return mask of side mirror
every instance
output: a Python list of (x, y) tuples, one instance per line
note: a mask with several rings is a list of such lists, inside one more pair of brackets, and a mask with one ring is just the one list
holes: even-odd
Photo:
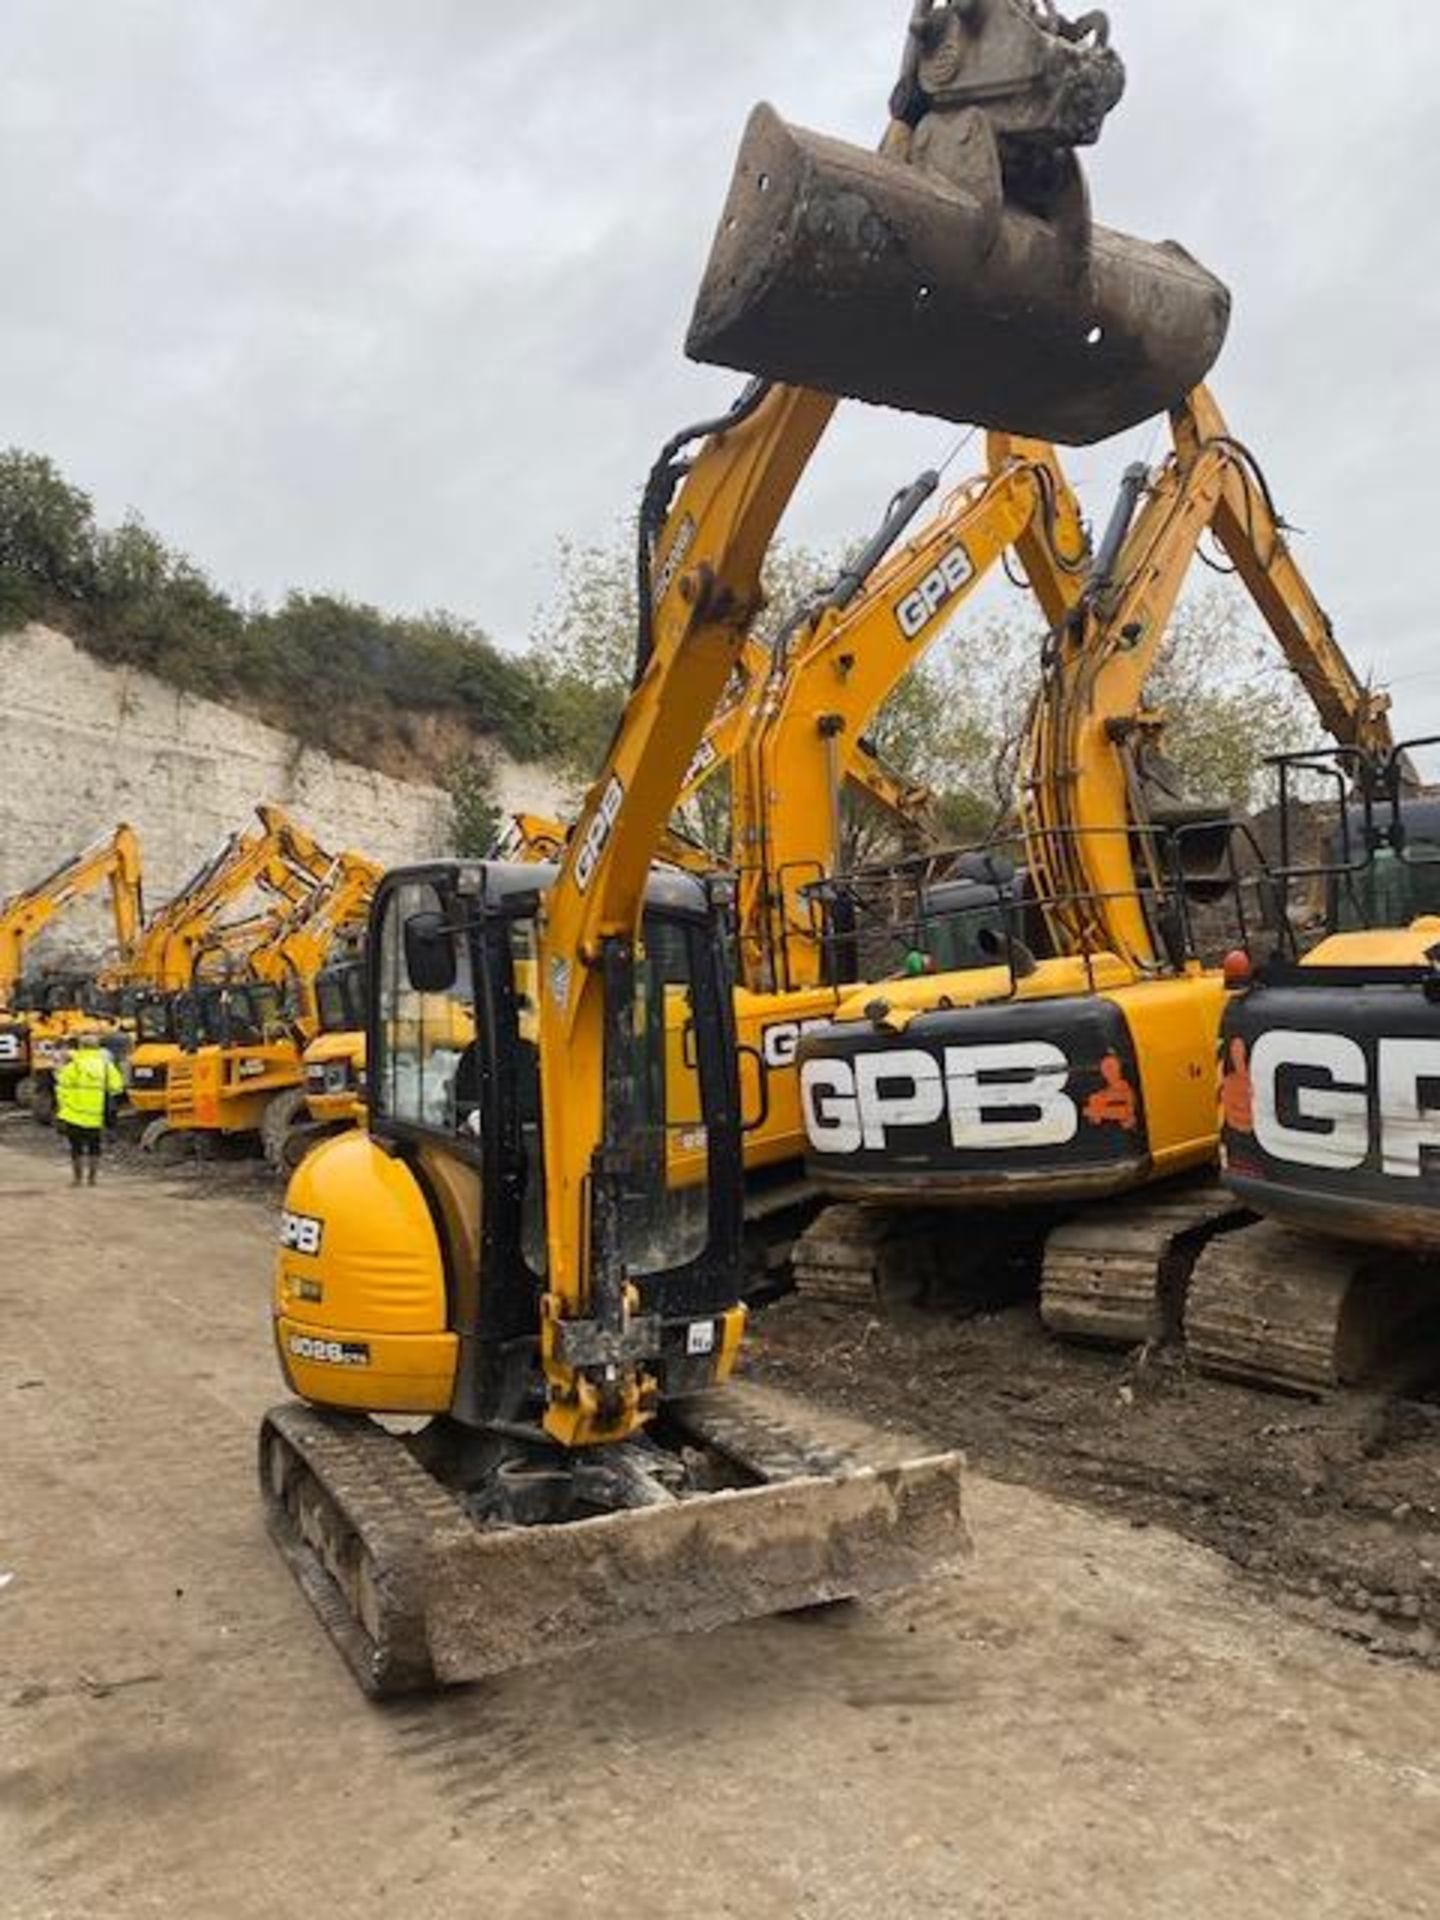
[(454, 935), (445, 916), (437, 912), (427, 911), (410, 915), (404, 922), (404, 948), (408, 980), (417, 991), (427, 994), (446, 994), (455, 986), (457, 975)]

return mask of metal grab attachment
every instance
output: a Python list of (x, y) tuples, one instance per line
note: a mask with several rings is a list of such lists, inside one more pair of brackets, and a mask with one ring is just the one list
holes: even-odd
[(977, 0), (934, 6), (921, 3), (914, 20), (890, 138), (878, 154), (790, 125), (764, 104), (750, 118), (686, 342), (692, 358), (854, 398), (1069, 444), (1092, 444), (1163, 410), (1204, 379), (1223, 346), (1231, 307), (1227, 288), (1176, 244), (1147, 242), (1094, 225), (1075, 147), (1093, 142), (1124, 87), (1124, 72), (1098, 16), (1073, 24), (1020, 0)]

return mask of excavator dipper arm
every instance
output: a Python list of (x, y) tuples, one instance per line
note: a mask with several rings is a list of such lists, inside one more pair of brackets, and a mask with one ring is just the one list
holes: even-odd
[(540, 947), (540, 1074), (545, 1139), (549, 1284), (542, 1305), (541, 1353), (549, 1393), (545, 1425), (554, 1438), (573, 1446), (616, 1440), (640, 1427), (654, 1405), (643, 1323), (633, 1324), (634, 1295), (620, 1261), (617, 1214), (626, 1100), (625, 1025), (633, 999), (638, 927), (653, 853), (710, 715), (723, 692), (759, 604), (761, 566), (774, 529), (834, 409), (835, 400), (800, 389), (752, 387), (708, 435), (655, 539), (654, 529), (677, 477), (684, 441), (670, 444), (652, 476), (642, 534), (642, 630), (634, 687), (619, 729), (571, 834), (556, 882), (545, 896)]
[(122, 963), (131, 958), (144, 920), (140, 850), (132, 828), (121, 823), (108, 838), (90, 845), (33, 886), (0, 903), (0, 1005), (7, 1004), (22, 970), (25, 947), (59, 912), (105, 883), (109, 886), (117, 947)]

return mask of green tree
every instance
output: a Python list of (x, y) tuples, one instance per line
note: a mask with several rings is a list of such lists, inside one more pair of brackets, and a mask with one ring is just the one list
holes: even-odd
[(492, 853), (501, 827), (502, 815), (494, 797), (493, 778), (490, 766), (474, 756), (466, 756), (453, 761), (447, 769), (444, 783), (450, 802), (448, 837), (451, 851), (460, 858), (484, 858)]
[(1146, 695), (1166, 716), (1165, 750), (1198, 800), (1223, 802), (1239, 812), (1250, 811), (1271, 799), (1267, 757), (1303, 747), (1320, 738), (1323, 732), (1306, 697), (1239, 587), (1217, 585), (1184, 599), (1172, 620), (1162, 655)]
[(0, 453), (0, 610), (10, 624), (44, 613), (50, 600), (79, 600), (94, 588), (96, 531), (90, 497), (66, 482), (50, 459), (12, 447)]
[(97, 657), (140, 667), (189, 692), (237, 702), (317, 748), (384, 760), (384, 749), (409, 733), (406, 715), (435, 714), (458, 719), (478, 741), (498, 740), (519, 758), (536, 757), (553, 749), (555, 736), (546, 684), (527, 662), (501, 653), (477, 625), (444, 612), (401, 618), (336, 594), (292, 592), (278, 608), (238, 607), (191, 561), (133, 515), (111, 530), (96, 528), (91, 501), (43, 457), (12, 448), (0, 456), (0, 632), (35, 617), (54, 620)]

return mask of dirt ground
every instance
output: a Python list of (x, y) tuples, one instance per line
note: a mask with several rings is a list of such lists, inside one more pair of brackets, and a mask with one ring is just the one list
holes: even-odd
[(821, 1384), (827, 1400), (870, 1418), (922, 1426), (929, 1435), (964, 1449), (974, 1468), (1126, 1517), (1133, 1526), (1165, 1525), (1221, 1553), (1261, 1592), (1380, 1654), (1440, 1668), (1440, 1393), (1409, 1398), (1347, 1393), (1322, 1403), (1234, 1386), (1190, 1373), (1179, 1353), (1148, 1357), (1058, 1343), (1044, 1331), (1033, 1302), (964, 1320), (942, 1311), (870, 1314), (790, 1300), (767, 1312), (755, 1337), (752, 1366), (778, 1385)]
[[(1054, 1354), (1020, 1311), (981, 1322), (890, 1324), (789, 1304), (767, 1318), (753, 1362), (772, 1379), (968, 1445), (975, 1558), (965, 1575), (882, 1605), (659, 1642), (385, 1710), (363, 1703), (263, 1533), (252, 1488), (253, 1429), (278, 1385), (265, 1325), (274, 1196), (261, 1182), (113, 1167), (99, 1190), (74, 1192), (51, 1145), (12, 1117), (0, 1122), (0, 1202), (10, 1251), (0, 1282), (0, 1913), (10, 1920), (189, 1915), (225, 1920), (381, 1909), (425, 1917), (623, 1909), (648, 1917), (789, 1916), (1174, 1917), (1431, 1915), (1440, 1863), (1440, 1675), (1296, 1617), (1292, 1585), (1326, 1618), (1325, 1586), (1349, 1555), (1372, 1604), (1334, 1617), (1433, 1653), (1403, 1601), (1435, 1602), (1421, 1562), (1434, 1504), (1383, 1500), (1438, 1458), (1424, 1408), (1388, 1425), (1267, 1399), (1263, 1415), (1184, 1377), (1133, 1378), (1122, 1359)], [(1318, 1488), (1304, 1512), (1290, 1489), (1309, 1474)]]

